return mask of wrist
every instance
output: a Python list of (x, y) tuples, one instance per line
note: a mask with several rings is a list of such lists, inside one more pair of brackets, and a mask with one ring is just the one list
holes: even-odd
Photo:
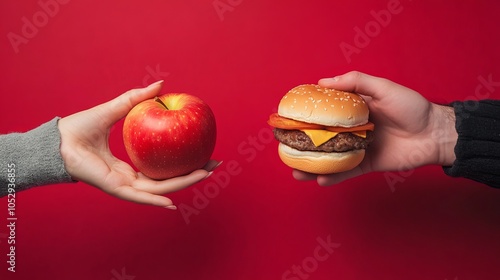
[(66, 118), (61, 118), (58, 123), (58, 128), (60, 132), (61, 139), (60, 146), (60, 153), (63, 160), (65, 170), (69, 175), (73, 181), (79, 180), (75, 178), (73, 173), (74, 159), (77, 157), (74, 153), (74, 149), (72, 149), (72, 145), (70, 143), (68, 132), (66, 128)]
[(453, 107), (434, 104), (432, 104), (432, 129), (431, 138), (436, 143), (437, 149), (437, 158), (435, 164), (446, 166), (451, 166), (456, 158), (454, 150), (457, 142), (458, 136), (455, 126), (456, 121)]

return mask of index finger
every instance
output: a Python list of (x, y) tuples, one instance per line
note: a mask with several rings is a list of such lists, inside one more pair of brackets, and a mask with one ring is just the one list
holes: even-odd
[(331, 78), (320, 79), (317, 83), (321, 86), (345, 91), (352, 92), (363, 95), (369, 96), (375, 99), (381, 99), (391, 90), (391, 86), (396, 85), (396, 84), (386, 79), (373, 76), (363, 73), (356, 71), (352, 71), (345, 74)]
[(339, 173), (334, 174), (322, 175), (318, 175), (317, 180), (318, 185), (323, 186), (329, 186), (340, 183), (346, 180), (365, 174), (364, 170), (359, 166), (357, 166), (357, 167), (351, 170)]

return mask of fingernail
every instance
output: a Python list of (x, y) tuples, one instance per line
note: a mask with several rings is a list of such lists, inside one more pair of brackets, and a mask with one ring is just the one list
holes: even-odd
[(151, 87), (161, 84), (165, 81), (164, 80), (161, 80), (157, 81), (149, 85), (148, 88)]
[(339, 77), (337, 76), (330, 78), (323, 78), (318, 81), (318, 84), (322, 86), (328, 87), (332, 87), (332, 84), (336, 83), (339, 79)]
[(172, 210), (177, 210), (177, 207), (174, 205), (170, 205), (165, 207), (165, 208)]
[(214, 166), (210, 171), (213, 171), (220, 166), (223, 162), (223, 161), (218, 162), (220, 163), (216, 163), (218, 164)]
[(211, 176), (213, 173), (213, 171), (212, 171), (208, 172), (208, 174), (201, 180), (204, 180)]

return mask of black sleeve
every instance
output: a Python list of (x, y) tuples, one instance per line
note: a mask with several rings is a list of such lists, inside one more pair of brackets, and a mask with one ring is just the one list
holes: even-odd
[(452, 166), (447, 167), (443, 167), (445, 173), (450, 176), (455, 177), (465, 177), (488, 185), (496, 188), (500, 188), (500, 100), (483, 100), (479, 101), (475, 101), (455, 102), (450, 105), (454, 108), (456, 119), (456, 128), (458, 135), (457, 143), (454, 150), (456, 158)]

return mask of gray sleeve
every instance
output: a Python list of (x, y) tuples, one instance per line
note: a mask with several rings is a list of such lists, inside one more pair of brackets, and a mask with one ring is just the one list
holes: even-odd
[(69, 182), (74, 182), (66, 171), (62, 157), (60, 153), (61, 136), (58, 127), (58, 120), (61, 119), (57, 117), (52, 120), (34, 129), (24, 133), (12, 133), (0, 136), (0, 197), (5, 196), (9, 187), (15, 187), (16, 192), (28, 189), (36, 186)]

